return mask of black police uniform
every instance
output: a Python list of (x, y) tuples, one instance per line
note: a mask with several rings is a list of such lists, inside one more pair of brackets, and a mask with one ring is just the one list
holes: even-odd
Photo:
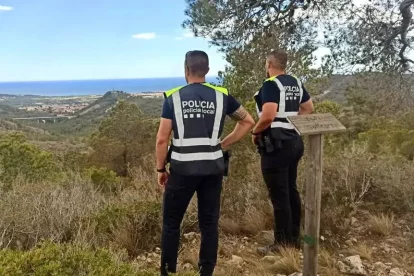
[(262, 108), (264, 104), (270, 102), (278, 104), (277, 114), (270, 127), (263, 132), (261, 136), (259, 150), (261, 157), (261, 164), (263, 177), (268, 189), (270, 198), (274, 209), (275, 225), (275, 244), (292, 244), (297, 245), (299, 239), (301, 215), (301, 202), (296, 183), (298, 163), (303, 155), (304, 149), (303, 141), (294, 128), (288, 121), (287, 116), (298, 115), (300, 104), (309, 100), (310, 96), (299, 79), (286, 74), (270, 78), (265, 81), (260, 89), (255, 95), (256, 107), (259, 117), (261, 116)]
[(220, 196), (225, 163), (220, 143), (225, 116), (233, 113), (241, 106), (232, 96), (228, 95), (227, 89), (210, 85), (206, 83), (196, 83), (176, 88), (166, 92), (162, 115), (163, 118), (171, 119), (173, 123), (173, 140), (169, 150), (170, 174), (164, 194), (162, 244), (161, 269), (162, 275), (176, 272), (177, 257), (179, 245), (180, 227), (182, 220), (192, 196), (197, 192), (199, 225), (201, 232), (201, 241), (199, 267), (201, 275), (212, 275), (216, 264), (218, 245), (218, 225), (220, 206)]

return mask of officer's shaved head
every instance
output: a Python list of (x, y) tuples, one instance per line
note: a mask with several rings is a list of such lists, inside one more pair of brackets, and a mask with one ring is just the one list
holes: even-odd
[(208, 56), (205, 52), (197, 50), (193, 51), (188, 51), (185, 57), (185, 66), (188, 71), (192, 76), (199, 77), (205, 77), (209, 70), (209, 60)]
[(287, 61), (288, 59), (287, 54), (285, 51), (281, 50), (275, 50), (271, 52), (270, 52), (267, 57), (267, 62), (269, 66), (275, 69), (284, 70), (282, 71), (286, 70), (287, 66)]

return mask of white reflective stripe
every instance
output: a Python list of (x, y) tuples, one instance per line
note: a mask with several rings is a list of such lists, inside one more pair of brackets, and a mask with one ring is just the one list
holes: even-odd
[(300, 78), (296, 78), (299, 88), (300, 94), (300, 98), (299, 105), (302, 101), (303, 93), (302, 82), (298, 79)]
[(283, 113), (285, 112), (286, 102), (286, 91), (284, 87), (280, 81), (276, 78), (274, 80), (278, 87), (280, 91), (279, 112), (278, 110), (278, 113)]
[(278, 112), (276, 118), (287, 118), (289, 116), (295, 116), (299, 113), (297, 111), (294, 111), (290, 112)]
[(214, 122), (212, 135), (211, 139), (212, 141), (216, 141), (219, 137), (220, 126), (223, 115), (223, 99), (224, 97), (222, 92), (216, 91), (216, 103), (215, 118)]
[(216, 145), (220, 144), (220, 139), (200, 138), (185, 138), (187, 139), (182, 139), (181, 144), (175, 139), (173, 139), (173, 145), (176, 146), (180, 146), (184, 147), (189, 146), (218, 146)]
[(256, 111), (259, 117), (263, 114), (262, 113), (259, 109), (259, 107), (256, 102)]
[(224, 98), (223, 93), (216, 91), (216, 110), (215, 119), (213, 127), (212, 138), (184, 138), (184, 130), (183, 113), (180, 92), (178, 91), (172, 95), (178, 133), (178, 138), (173, 140), (173, 145), (177, 147), (196, 146), (216, 146), (220, 144), (219, 134), (221, 121), (223, 114), (224, 102)]
[(173, 151), (171, 154), (171, 159), (179, 161), (195, 161), (212, 160), (216, 160), (223, 157), (223, 153), (221, 150), (214, 152), (210, 152), (190, 153), (178, 153)]
[(175, 114), (176, 122), (178, 133), (178, 145), (175, 146), (181, 146), (182, 142), (183, 142), (184, 132), (184, 127), (182, 110), (182, 106), (181, 102), (180, 91), (176, 91), (178, 92), (172, 94), (174, 110)]
[(291, 123), (281, 122), (274, 122), (271, 124), (271, 128), (281, 128), (290, 129), (294, 129), (294, 127)]

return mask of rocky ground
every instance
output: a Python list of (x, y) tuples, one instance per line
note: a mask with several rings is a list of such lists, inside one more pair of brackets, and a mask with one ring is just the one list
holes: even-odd
[[(327, 232), (322, 234), (320, 242), (321, 246), (319, 258), (319, 275), (326, 275), (330, 276), (343, 275), (396, 276), (414, 276), (414, 250), (412, 236), (412, 232), (406, 220), (395, 220), (391, 233), (387, 236), (379, 236), (371, 232), (367, 224), (366, 217), (362, 216), (358, 219), (353, 218), (351, 228), (346, 235), (333, 237)], [(228, 276), (241, 275), (249, 276), (258, 275), (298, 276), (302, 275), (303, 256), (302, 252), (294, 249), (285, 249), (279, 254), (263, 256), (256, 253), (256, 249), (259, 245), (270, 243), (273, 238), (272, 231), (263, 231), (255, 237), (230, 237), (225, 235), (221, 236), (219, 252), (219, 258), (215, 275), (224, 275)], [(198, 252), (200, 237), (199, 233), (191, 232), (183, 234), (182, 247), (180, 253), (180, 271), (193, 271), (197, 268)], [(158, 247), (155, 251), (139, 256), (136, 262), (142, 269), (157, 268), (160, 261), (160, 251)]]

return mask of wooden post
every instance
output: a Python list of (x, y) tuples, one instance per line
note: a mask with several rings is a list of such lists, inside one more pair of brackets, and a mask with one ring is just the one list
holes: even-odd
[(305, 214), (304, 259), (304, 276), (317, 276), (318, 254), (319, 242), (320, 220), (321, 198), (322, 179), (323, 161), (323, 134), (317, 134), (308, 136), (308, 153), (306, 177)]
[(332, 115), (328, 113), (326, 114), (317, 114), (287, 117), (289, 121), (293, 124), (296, 130), (299, 134), (308, 136), (308, 150), (306, 174), (305, 217), (304, 254), (304, 261), (303, 276), (316, 276), (318, 269), (319, 234), (320, 228), (321, 195), (323, 168), (323, 133), (328, 133), (344, 131), (347, 129)]

